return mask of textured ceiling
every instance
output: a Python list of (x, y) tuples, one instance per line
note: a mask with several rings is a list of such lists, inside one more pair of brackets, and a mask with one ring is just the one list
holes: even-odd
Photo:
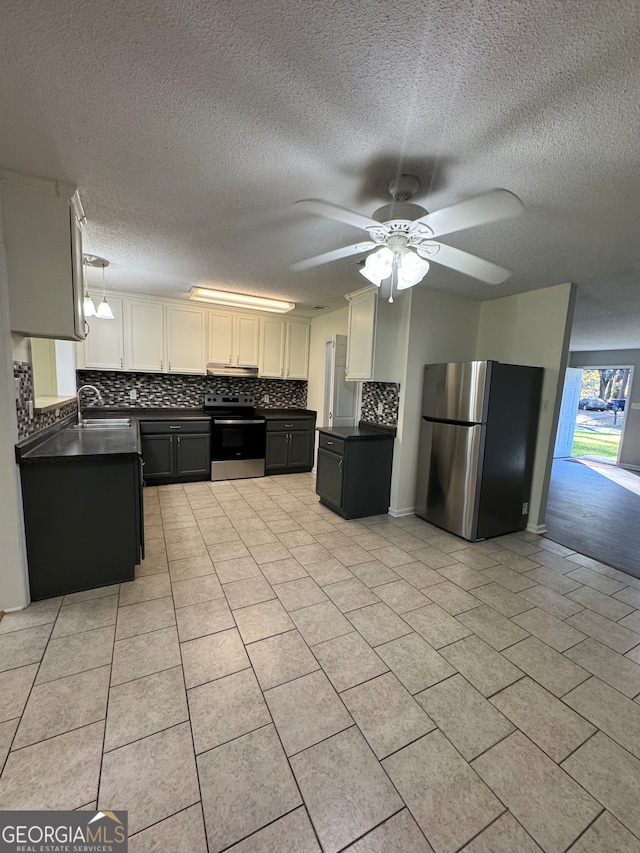
[(640, 126), (640, 7), (635, 0), (482, 0), (380, 2), (313, 1), (109, 0), (3, 0), (0, 38), (0, 166), (77, 183), (89, 218), (86, 249), (109, 258), (108, 286), (170, 296), (184, 295), (194, 282), (285, 298), (303, 305), (344, 306), (343, 294), (364, 285), (354, 258), (302, 273), (290, 272), (289, 262), (363, 239), (358, 229), (294, 211), (293, 201), (318, 196), (369, 214), (388, 199), (386, 184), (399, 171), (417, 173), (423, 185), (417, 201), (430, 211), (500, 185), (521, 197), (526, 208), (521, 218), (451, 235), (447, 242), (514, 270), (507, 284), (491, 288), (433, 264), (424, 285), (482, 300), (574, 280), (579, 289), (572, 349), (640, 348), (640, 170), (637, 163)]

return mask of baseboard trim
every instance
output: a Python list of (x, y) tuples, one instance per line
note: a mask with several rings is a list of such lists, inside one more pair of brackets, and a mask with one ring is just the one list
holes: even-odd
[(525, 529), (529, 532), (541, 535), (545, 534), (548, 530), (544, 524), (528, 524)]
[(388, 510), (388, 514), (395, 518), (403, 517), (415, 514), (415, 506), (411, 507), (398, 509), (391, 507), (390, 506)]

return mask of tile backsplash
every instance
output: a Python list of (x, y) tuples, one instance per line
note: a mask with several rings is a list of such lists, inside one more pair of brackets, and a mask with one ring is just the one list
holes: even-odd
[[(250, 394), (255, 396), (257, 405), (266, 408), (305, 408), (307, 400), (307, 381), (268, 379), (249, 377), (220, 377), (193, 375), (163, 374), (113, 371), (79, 370), (77, 374), (78, 384), (93, 384), (99, 389), (106, 405), (112, 406), (138, 408), (158, 408), (163, 407), (182, 408), (202, 406), (205, 393)], [(134, 389), (137, 393), (137, 400), (131, 400), (129, 393)], [(93, 404), (91, 397), (87, 394), (87, 403)], [(264, 402), (264, 395), (269, 396), (269, 402)]]
[[(399, 408), (400, 385), (395, 383), (363, 382), (362, 399), (360, 416), (361, 420), (388, 425), (397, 425)], [(382, 414), (378, 413), (378, 405), (382, 403)]]
[(78, 410), (74, 401), (55, 410), (37, 414), (30, 414), (29, 403), (33, 403), (34, 397), (33, 372), (31, 364), (27, 362), (13, 361), (14, 378), (19, 382), (16, 404), (18, 428), (18, 438), (21, 440), (63, 419)]

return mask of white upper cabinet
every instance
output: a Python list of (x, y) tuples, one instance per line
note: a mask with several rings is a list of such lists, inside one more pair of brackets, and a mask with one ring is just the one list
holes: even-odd
[(164, 324), (163, 303), (148, 301), (127, 300), (126, 307), (126, 344), (125, 365), (127, 369), (149, 372), (162, 371), (164, 367), (165, 356), (164, 351)]
[[(84, 367), (111, 370), (124, 368), (124, 313), (123, 298), (108, 295), (108, 302), (114, 315), (114, 320), (101, 319), (94, 316), (89, 318), (87, 322), (89, 329), (87, 336), (84, 342)], [(96, 308), (100, 303), (103, 293), (90, 293)]]
[(368, 289), (347, 296), (349, 303), (347, 356), (346, 379), (351, 380), (368, 380), (372, 379), (373, 363), (374, 331), (376, 318), (377, 298), (376, 292)]
[(384, 300), (380, 300), (377, 288), (368, 287), (347, 296), (349, 308), (346, 380), (386, 382), (398, 382), (398, 345), (402, 341), (401, 326), (404, 312), (409, 304), (408, 299), (397, 300), (391, 304)]
[[(114, 370), (205, 374), (208, 363), (258, 368), (261, 376), (271, 378), (307, 379), (308, 373), (310, 323), (304, 320), (290, 321), (277, 317), (231, 311), (205, 309), (177, 300), (145, 298), (142, 294), (130, 296), (108, 292), (107, 299), (114, 313), (115, 320), (89, 319), (90, 332), (85, 343), (78, 346), (78, 367)], [(102, 300), (102, 292), (91, 293), (96, 306)]]
[(271, 378), (306, 379), (308, 375), (309, 343), (310, 337), (310, 324), (305, 322), (296, 322), (273, 318), (265, 318), (261, 321), (261, 339), (259, 372), (262, 377)]
[(206, 314), (203, 309), (188, 307), (167, 306), (165, 307), (166, 331), (166, 353), (167, 363), (166, 368), (169, 372), (180, 373), (193, 373), (204, 374), (206, 369), (205, 324)]
[(208, 311), (208, 336), (207, 359), (208, 363), (225, 364), (256, 367), (258, 363), (259, 347), (259, 318), (255, 316), (221, 311)]
[(266, 318), (261, 320), (261, 333), (259, 373), (262, 377), (271, 378), (280, 378), (284, 377), (286, 326), (286, 321), (274, 318)]
[(83, 340), (86, 332), (83, 310), (83, 275), (81, 229), (73, 208), (70, 194), (60, 194), (54, 182), (32, 180), (28, 186), (0, 173), (0, 200), (9, 290), (9, 311), (11, 330), (28, 336), (67, 340)]
[(286, 343), (286, 364), (285, 377), (291, 379), (307, 379), (308, 375), (309, 345), (310, 337), (310, 325), (306, 323), (297, 323), (287, 322)]
[(233, 314), (226, 312), (208, 311), (208, 336), (207, 363), (222, 364), (231, 364), (233, 359)]
[(247, 366), (254, 367), (258, 366), (259, 358), (259, 318), (247, 315), (237, 314), (234, 318), (234, 344), (235, 364), (241, 366)]

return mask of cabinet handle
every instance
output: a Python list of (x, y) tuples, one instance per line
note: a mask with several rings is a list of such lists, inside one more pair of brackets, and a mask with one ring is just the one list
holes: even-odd
[(288, 435), (288, 442), (291, 443), (292, 439), (292, 437), (290, 433), (286, 435)]
[(163, 368), (163, 360), (161, 360), (160, 365), (160, 369), (162, 372)]
[(181, 429), (181, 426), (179, 425), (170, 425), (170, 429), (174, 429), (177, 430)]
[(293, 428), (294, 425), (292, 424), (285, 424), (285, 428)]
[(170, 438), (170, 445), (173, 449), (173, 435), (171, 435)]
[(121, 356), (120, 361), (120, 366), (122, 369), (124, 365), (123, 363), (123, 359)]
[(331, 445), (331, 446), (335, 443), (332, 441), (327, 440), (327, 445)]
[(236, 364), (239, 364), (239, 354), (236, 359)]
[(180, 447), (180, 435), (179, 437), (178, 435), (177, 440), (178, 447)]
[(339, 471), (342, 472), (343, 470), (343, 460), (341, 459), (339, 463)]

